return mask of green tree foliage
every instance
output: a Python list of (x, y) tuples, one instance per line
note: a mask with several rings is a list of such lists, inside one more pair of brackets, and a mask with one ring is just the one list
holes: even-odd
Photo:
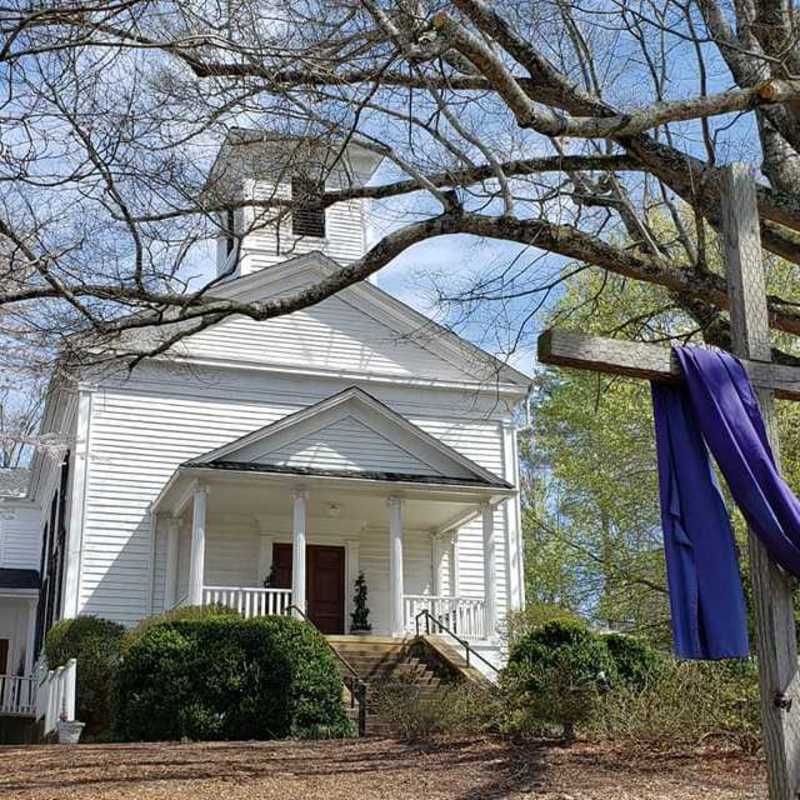
[(252, 739), (349, 735), (352, 729), (341, 702), (343, 685), (333, 656), (322, 636), (310, 625), (286, 617), (244, 618), (219, 613), (178, 618), (167, 618), (150, 624), (126, 646), (115, 684), (115, 730), (120, 739), (154, 741), (187, 738), (199, 740)]
[(109, 620), (92, 616), (82, 616), (61, 621), (51, 628), (45, 639), (45, 655), (50, 669), (62, 666), (74, 657), (77, 661), (76, 714), (78, 719), (86, 724), (85, 735), (94, 737), (108, 730), (111, 724), (112, 690), (113, 677), (119, 663), (121, 644), (125, 631), (124, 627)]
[[(649, 387), (646, 382), (579, 370), (545, 369), (537, 377), (533, 436), (521, 445), (526, 477), (523, 512), (528, 599), (564, 607), (589, 617), (596, 625), (640, 633), (665, 646), (670, 644), (669, 614), (659, 508), (654, 435)], [(609, 277), (594, 271), (583, 271), (549, 312), (545, 325), (611, 337), (660, 343), (703, 343), (703, 333), (697, 322), (676, 306), (663, 288)], [(777, 403), (784, 476), (795, 490), (800, 492), (800, 404), (787, 401)], [(792, 297), (799, 293), (797, 282), (778, 259), (768, 261), (768, 284)], [(745, 524), (729, 499), (746, 589), (749, 593)], [(780, 335), (775, 342), (786, 352), (792, 351), (792, 343)], [(719, 270), (718, 257), (709, 267)]]

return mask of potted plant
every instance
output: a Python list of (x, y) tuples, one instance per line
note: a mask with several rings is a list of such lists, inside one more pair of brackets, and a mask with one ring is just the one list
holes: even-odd
[(57, 732), (59, 744), (76, 744), (79, 742), (85, 723), (74, 720), (69, 720), (66, 712), (62, 712), (57, 723)]
[(367, 604), (368, 592), (366, 581), (363, 571), (360, 571), (354, 585), (355, 591), (353, 598), (354, 609), (351, 613), (351, 626), (350, 630), (351, 634), (361, 635), (369, 633), (372, 629), (371, 624), (368, 619), (370, 611)]

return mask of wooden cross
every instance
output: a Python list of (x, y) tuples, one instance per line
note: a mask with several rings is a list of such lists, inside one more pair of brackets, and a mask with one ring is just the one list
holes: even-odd
[[(772, 364), (767, 302), (754, 178), (746, 166), (734, 163), (725, 170), (723, 193), (723, 235), (734, 355), (738, 355), (754, 385), (775, 457), (779, 459), (774, 407), (774, 397), (800, 400), (800, 368)], [(794, 581), (768, 557), (765, 547), (751, 529), (748, 536), (755, 618), (764, 745), (768, 767), (770, 800), (795, 800), (800, 790), (800, 690), (792, 593)], [(674, 355), (663, 346), (606, 339), (571, 332), (550, 330), (538, 337), (538, 358), (540, 363), (573, 367), (656, 380), (679, 381), (682, 376)]]

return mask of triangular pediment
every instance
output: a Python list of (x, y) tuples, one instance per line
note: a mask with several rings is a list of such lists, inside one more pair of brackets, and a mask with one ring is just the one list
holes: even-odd
[(339, 473), (397, 476), (420, 476), (503, 486), (503, 481), (409, 421), (361, 389), (353, 387), (306, 409), (288, 416), (189, 462), (188, 466), (213, 466), (220, 463)]
[[(293, 313), (261, 321), (242, 316), (232, 316), (181, 341), (172, 351), (180, 357), (208, 362), (241, 362), (303, 371), (316, 370), (349, 374), (355, 379), (368, 374), (462, 383), (517, 384), (522, 391), (530, 382), (529, 378), (420, 314), (367, 281), (361, 281), (320, 302)], [(318, 284), (342, 267), (320, 253), (312, 253), (213, 288), (212, 295), (247, 303), (285, 298)]]

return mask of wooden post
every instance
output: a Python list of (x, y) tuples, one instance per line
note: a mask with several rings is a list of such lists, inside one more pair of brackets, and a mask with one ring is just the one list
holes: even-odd
[[(763, 545), (753, 531), (749, 530), (750, 567), (755, 618), (764, 745), (768, 770), (770, 800), (791, 800), (797, 796), (800, 774), (800, 697), (796, 697), (798, 665), (792, 595), (792, 579), (769, 558)], [(740, 163), (726, 167), (722, 196), (724, 250), (726, 259), (733, 346), (735, 355), (752, 361), (771, 362), (771, 347), (765, 281), (761, 250), (755, 182), (747, 167)], [(775, 427), (774, 392), (766, 388), (756, 388), (757, 394), (773, 451), (778, 460), (778, 439)]]

